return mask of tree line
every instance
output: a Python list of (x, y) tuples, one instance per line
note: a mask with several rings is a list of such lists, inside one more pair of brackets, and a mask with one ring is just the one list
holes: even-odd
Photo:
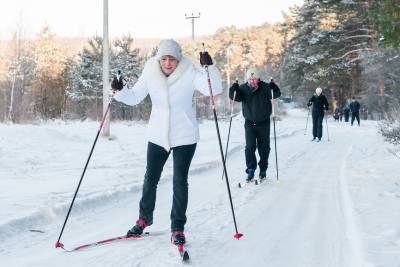
[[(194, 44), (187, 40), (180, 40), (185, 54), (197, 62), (198, 54), (204, 43), (221, 72), (225, 86), (224, 92), (217, 100), (221, 114), (229, 114), (229, 103), (226, 90), (234, 80), (244, 81), (244, 74), (249, 67), (257, 67), (265, 79), (274, 78), (280, 86), (284, 94), (304, 104), (306, 98), (310, 97), (317, 86), (322, 87), (333, 107), (343, 107), (352, 96), (359, 98), (370, 115), (377, 119), (389, 119), (394, 117), (399, 108), (400, 59), (399, 54), (400, 27), (399, 22), (400, 6), (397, 0), (369, 0), (365, 1), (349, 0), (305, 0), (303, 5), (292, 7), (289, 14), (284, 14), (284, 23), (267, 24), (239, 29), (233, 26), (221, 28), (212, 35), (200, 37)], [(33, 40), (25, 40), (16, 34), (13, 39), (12, 51), (0, 58), (0, 121), (20, 122), (41, 119), (100, 119), (102, 112), (102, 38), (98, 36), (91, 37), (84, 48), (78, 53), (72, 53), (64, 46), (60, 45), (55, 34), (46, 25)], [(150, 53), (146, 53), (135, 47), (133, 37), (128, 35), (113, 40), (110, 46), (110, 78), (121, 68), (127, 79), (129, 85), (133, 85), (139, 76), (146, 60), (156, 52), (156, 46)], [(147, 120), (151, 109), (151, 102), (149, 98), (133, 108), (120, 103), (113, 104), (112, 117), (118, 119)], [(203, 118), (210, 116), (209, 99), (197, 94), (194, 102), (196, 106), (198, 117)]]

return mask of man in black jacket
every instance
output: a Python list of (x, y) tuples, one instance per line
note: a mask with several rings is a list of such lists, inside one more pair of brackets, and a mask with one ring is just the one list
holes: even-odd
[[(257, 167), (257, 161), (255, 153), (257, 147), (260, 158), (258, 164), (260, 169), (259, 176), (261, 179), (266, 178), (266, 171), (268, 167), (268, 160), (270, 149), (270, 118), (272, 111), (272, 106), (271, 102), (272, 98), (272, 92), (274, 98), (280, 97), (281, 93), (279, 88), (271, 78), (270, 84), (260, 80), (260, 75), (256, 69), (250, 68), (246, 74), (247, 82), (240, 85), (236, 81), (230, 88), (229, 95), (232, 100), (242, 102), (242, 112), (245, 119), (245, 135), (246, 145), (245, 150), (247, 181), (251, 181), (254, 177), (254, 173)], [(233, 99), (235, 91), (236, 92), (235, 99)]]
[(354, 120), (357, 119), (358, 125), (359, 127), (360, 125), (360, 120), (359, 116), (360, 104), (355, 98), (354, 96), (352, 99), (352, 101), (349, 106), (351, 113), (351, 126), (353, 126)]
[(311, 98), (308, 103), (307, 106), (309, 106), (313, 105), (312, 111), (313, 129), (313, 137), (312, 141), (316, 140), (318, 137), (317, 142), (321, 141), (323, 130), (322, 124), (324, 116), (324, 110), (328, 110), (329, 108), (329, 104), (326, 97), (322, 94), (322, 89), (318, 87), (315, 92), (317, 92)]

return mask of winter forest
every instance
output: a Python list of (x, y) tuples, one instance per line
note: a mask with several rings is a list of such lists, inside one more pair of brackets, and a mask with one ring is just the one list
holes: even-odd
[[(221, 28), (211, 36), (201, 36), (195, 45), (197, 54), (201, 47), (201, 43), (205, 42), (223, 76), (225, 84), (237, 78), (242, 79), (247, 68), (252, 65), (258, 66), (264, 77), (273, 76), (281, 85), (285, 96), (300, 100), (311, 93), (317, 85), (327, 88), (329, 100), (334, 106), (343, 106), (353, 95), (365, 103), (363, 113), (365, 117), (376, 119), (389, 119), (398, 106), (399, 66), (399, 47), (398, 2), (394, 0), (386, 1), (305, 1), (303, 6), (291, 8), (283, 23), (262, 25), (239, 29), (233, 26)], [(66, 41), (52, 33), (50, 25), (45, 25), (35, 38), (27, 40), (19, 32), (15, 32), (13, 39), (2, 43), (0, 88), (1, 92), (1, 121), (11, 121), (16, 123), (41, 119), (97, 119), (101, 113), (102, 89), (101, 75), (102, 51), (102, 36), (94, 36), (85, 43), (82, 39)], [(140, 74), (145, 59), (155, 54), (157, 41), (141, 50), (135, 44), (135, 37), (127, 35), (111, 41), (110, 58), (110, 78), (120, 68), (132, 84)], [(147, 119), (151, 103), (146, 102), (135, 108), (118, 105), (113, 110), (113, 117), (117, 119)], [(192, 56), (192, 45), (189, 39), (183, 39), (185, 54)], [(198, 109), (207, 102), (198, 100)], [(207, 115), (200, 112), (199, 117)]]
[[(194, 157), (188, 173), (189, 192), (186, 229), (190, 262), (192, 266), (363, 267), (400, 267), (400, 175), (400, 0), (305, 0), (299, 5), (292, 5), (282, 12), (282, 21), (270, 22), (267, 0), (264, 7), (244, 7), (242, 16), (251, 15), (251, 8), (265, 8), (265, 23), (249, 26), (223, 25), (214, 32), (190, 37), (189, 20), (181, 22), (188, 30), (187, 36), (171, 36), (181, 45), (183, 54), (200, 69), (199, 58), (204, 46), (221, 75), (222, 93), (215, 96), (215, 110), (211, 97), (195, 91), (192, 102), (195, 113), (192, 118), (185, 113), (181, 120), (198, 123), (200, 135), (195, 156), (185, 154), (184, 159)], [(97, 139), (103, 125), (103, 38), (101, 33), (92, 33), (88, 36), (66, 37), (56, 33), (51, 23), (44, 23), (40, 30), (27, 38), (22, 24), (16, 24), (11, 38), (2, 38), (0, 27), (0, 184), (0, 260), (2, 266), (124, 266), (182, 266), (175, 249), (170, 248), (171, 201), (175, 200), (175, 173), (178, 164), (167, 154), (159, 176), (154, 224), (138, 219), (139, 203), (148, 172), (150, 143), (146, 142), (146, 128), (155, 113), (150, 93), (134, 107), (113, 99), (110, 111), (112, 136)], [(231, 99), (248, 80), (248, 70), (256, 68), (261, 80), (270, 86), (272, 80), (279, 86), (281, 95), (276, 101), (271, 98), (273, 116), (268, 115), (268, 156), (263, 178), (260, 163), (253, 169), (247, 167), (248, 137), (244, 105)], [(120, 70), (128, 88), (133, 87), (144, 72), (145, 64), (158, 53), (161, 37), (140, 38), (128, 33), (109, 39), (109, 87)], [(314, 124), (310, 97), (316, 94), (316, 88), (321, 88), (328, 102), (318, 142), (310, 142)], [(91, 245), (81, 251), (61, 254), (53, 245), (63, 232), (72, 197), (76, 201), (62, 239), (69, 248)], [(350, 106), (353, 98), (360, 103), (358, 127), (334, 117)], [(94, 242), (120, 236), (137, 224), (143, 228), (138, 240), (120, 240), (104, 246)], [(85, 179), (79, 193), (73, 193), (83, 169)], [(231, 238), (235, 232), (245, 232), (241, 241)], [(152, 130), (162, 132), (163, 122), (158, 121)], [(90, 150), (99, 123), (100, 129)], [(239, 82), (232, 97), (235, 80)], [(253, 149), (262, 147), (258, 140)], [(152, 162), (158, 163), (163, 160), (153, 158)], [(168, 134), (179, 127), (170, 127)]]
[[(266, 24), (240, 29), (233, 26), (221, 28), (211, 36), (201, 36), (195, 43), (196, 55), (201, 48), (201, 43), (205, 42), (223, 76), (226, 87), (235, 79), (243, 79), (246, 68), (256, 65), (265, 77), (274, 77), (280, 84), (285, 96), (301, 102), (319, 85), (327, 89), (327, 95), (334, 108), (345, 106), (350, 98), (354, 96), (363, 101), (362, 117), (379, 120), (398, 121), (399, 99), (399, 27), (398, 21), (399, 3), (395, 0), (383, 1), (305, 1), (303, 5), (290, 8), (290, 12), (284, 15), (284, 23)], [(0, 120), (17, 123), (37, 120), (60, 119), (99, 119), (102, 113), (102, 36), (94, 36), (85, 43), (82, 39), (66, 41), (52, 33), (50, 25), (45, 25), (34, 39), (24, 39), (20, 32), (15, 32), (13, 39), (2, 43), (2, 52), (0, 59), (1, 74), (0, 79), (1, 105)], [(141, 49), (136, 46), (134, 36), (126, 35), (111, 41), (110, 58), (110, 78), (120, 68), (131, 84), (134, 84), (142, 69), (144, 62), (155, 53), (157, 41)], [(112, 111), (112, 118), (124, 120), (144, 120), (148, 118), (152, 103), (148, 99), (140, 105), (133, 107), (116, 104)], [(209, 100), (198, 95), (197, 110), (198, 118), (209, 117)], [(193, 57), (192, 44), (189, 39), (182, 40), (186, 54)], [(222, 112), (228, 112), (225, 97), (219, 101), (223, 107)]]

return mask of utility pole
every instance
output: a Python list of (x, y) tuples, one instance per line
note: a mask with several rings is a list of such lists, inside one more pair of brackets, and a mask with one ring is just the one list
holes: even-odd
[(200, 18), (200, 13), (197, 14), (199, 15), (194, 15), (192, 12), (191, 15), (189, 15), (185, 14), (185, 18), (188, 19), (190, 19), (192, 24), (192, 47), (193, 59), (195, 59), (195, 36), (194, 29), (195, 19)]
[[(231, 43), (227, 48), (226, 50), (227, 64), (226, 68), (227, 84), (227, 88), (226, 93), (227, 91), (227, 97), (225, 97), (225, 99), (229, 99), (229, 88), (231, 84), (230, 79), (230, 68), (231, 70), (230, 64), (231, 48), (232, 50), (233, 46)], [(226, 110), (225, 105), (226, 101), (223, 101), (224, 107), (224, 111), (226, 114)]]
[(227, 66), (226, 70), (227, 80), (227, 86), (229, 89), (230, 83), (230, 46), (228, 46), (227, 49), (226, 53), (227, 57)]
[[(185, 12), (185, 17), (186, 19), (190, 19), (192, 24), (192, 53), (193, 61), (194, 61), (196, 57), (195, 52), (195, 36), (194, 29), (195, 19), (201, 18), (200, 17), (200, 13), (197, 14), (199, 15), (194, 15), (192, 12), (191, 15), (187, 15)], [(196, 98), (197, 93), (195, 93), (192, 102), (195, 108), (196, 114), (196, 118), (197, 116), (197, 96)]]
[[(103, 80), (103, 115), (107, 108), (109, 101), (109, 47), (108, 24), (108, 0), (103, 0)], [(110, 111), (106, 117), (104, 123), (102, 134), (103, 137), (110, 137)]]

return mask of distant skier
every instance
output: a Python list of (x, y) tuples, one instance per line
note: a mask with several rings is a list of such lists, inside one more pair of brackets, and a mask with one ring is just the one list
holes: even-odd
[(313, 130), (313, 137), (312, 141), (316, 140), (318, 137), (317, 142), (321, 141), (322, 136), (323, 132), (323, 126), (322, 126), (324, 115), (324, 111), (329, 109), (329, 104), (326, 97), (322, 94), (322, 90), (320, 87), (316, 88), (315, 93), (310, 99), (307, 105), (308, 106), (314, 105), (313, 106), (312, 110)]
[(350, 110), (348, 106), (346, 106), (343, 110), (345, 121), (345, 122), (349, 122)]
[[(185, 244), (184, 226), (187, 220), (186, 215), (188, 200), (188, 174), (190, 165), (196, 149), (196, 145), (199, 139), (199, 131), (194, 110), (192, 106), (192, 100), (195, 90), (199, 90), (203, 95), (209, 95), (209, 88), (205, 69), (196, 67), (187, 57), (183, 56), (181, 47), (175, 40), (167, 39), (160, 42), (157, 54), (146, 62), (142, 73), (135, 85), (131, 89), (125, 88), (115, 94), (115, 99), (129, 105), (135, 105), (139, 103), (149, 94), (152, 102), (152, 110), (148, 125), (147, 165), (139, 208), (139, 217), (134, 226), (128, 231), (127, 235), (140, 235), (146, 227), (153, 224), (153, 214), (155, 206), (157, 186), (164, 166), (172, 151), (173, 157), (173, 200), (171, 214), (171, 240), (175, 244)], [(222, 93), (222, 87), (220, 75), (208, 52), (200, 52), (200, 62), (201, 66), (208, 65), (213, 89), (215, 94)], [(112, 84), (114, 92), (123, 88), (122, 80), (115, 77)]]
[(351, 111), (351, 126), (353, 126), (354, 120), (357, 119), (358, 125), (359, 127), (360, 125), (360, 120), (359, 116), (360, 104), (355, 98), (354, 96), (352, 99), (352, 101), (349, 106), (349, 107)]
[[(266, 178), (266, 173), (268, 166), (268, 161), (270, 150), (270, 118), (272, 111), (272, 106), (271, 102), (273, 90), (274, 99), (280, 97), (281, 93), (279, 88), (272, 79), (267, 83), (261, 80), (258, 71), (252, 67), (246, 74), (247, 82), (240, 85), (237, 81), (230, 87), (229, 94), (229, 98), (242, 103), (242, 112), (245, 119), (245, 137), (246, 145), (245, 150), (247, 181), (251, 181), (254, 177), (254, 174), (257, 167), (257, 161), (255, 153), (257, 148), (260, 158), (258, 163), (260, 170), (259, 175), (260, 179)], [(235, 99), (233, 99), (234, 93), (236, 91)]]
[(339, 121), (341, 114), (340, 116), (341, 113), (339, 108), (337, 107), (334, 112), (334, 113), (333, 117), (335, 121)]

